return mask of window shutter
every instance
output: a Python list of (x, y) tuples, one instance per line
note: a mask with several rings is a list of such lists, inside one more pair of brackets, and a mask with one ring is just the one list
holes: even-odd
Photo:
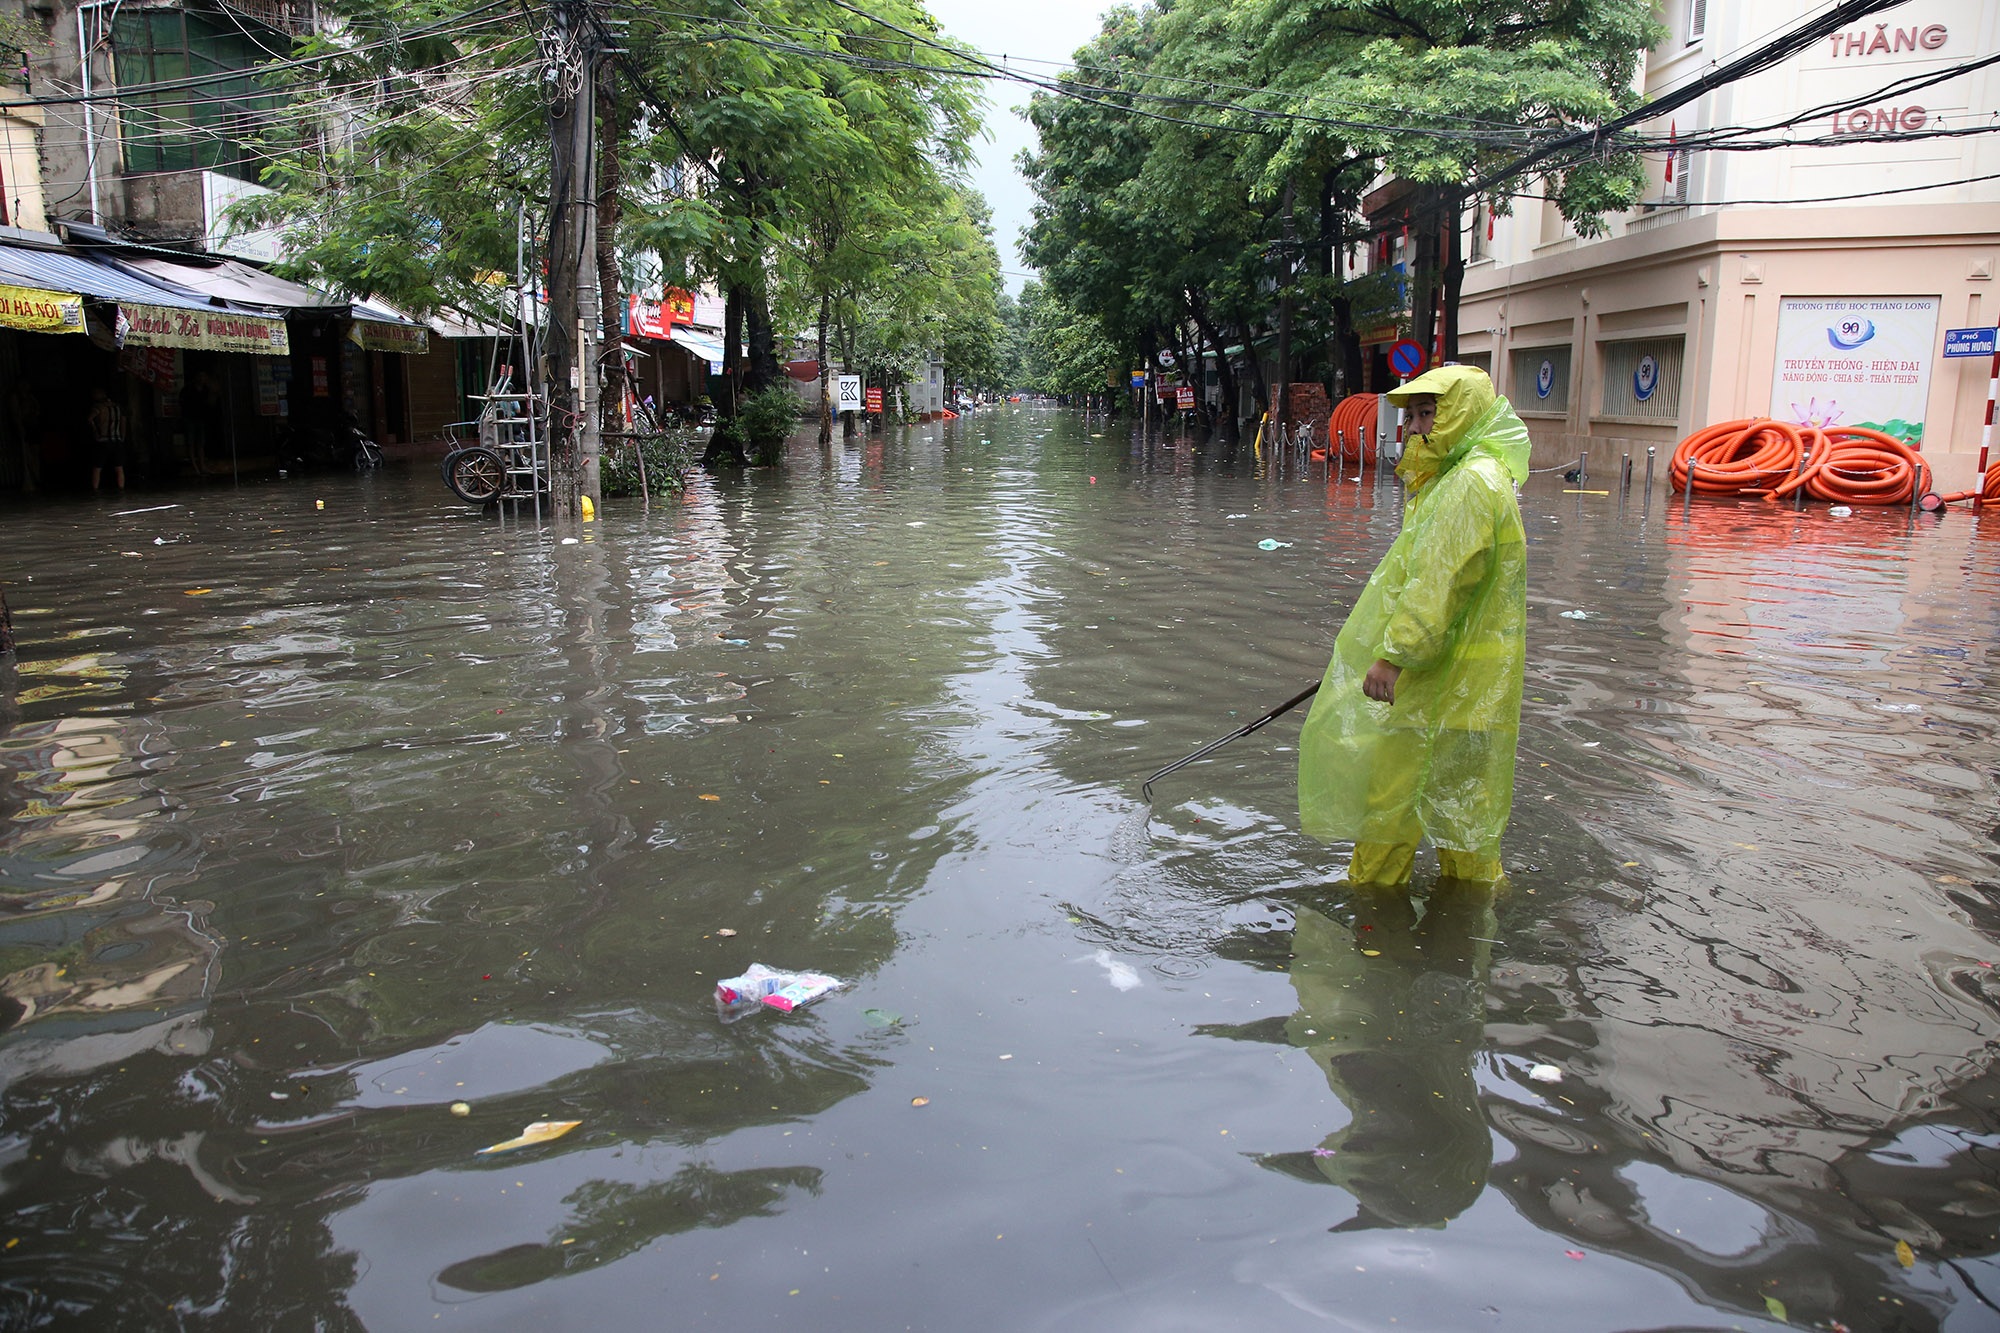
[(1687, 42), (1692, 44), (1702, 39), (1705, 34), (1705, 27), (1707, 0), (1690, 0), (1689, 18)]

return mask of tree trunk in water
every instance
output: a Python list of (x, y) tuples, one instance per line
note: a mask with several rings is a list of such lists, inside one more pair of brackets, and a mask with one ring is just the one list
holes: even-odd
[(749, 288), (745, 311), (748, 360), (747, 387), (751, 393), (760, 392), (777, 383), (783, 374), (777, 358), (775, 335), (770, 312), (768, 291), (760, 260), (759, 279)]
[(740, 350), (739, 330), (744, 302), (742, 287), (728, 284), (725, 289), (722, 401), (716, 404), (717, 421), (700, 461), (706, 467), (726, 458), (738, 465), (746, 463), (748, 458), (740, 445), (733, 442), (733, 431), (740, 404), (739, 366)]
[(828, 396), (829, 378), (827, 360), (830, 298), (822, 293), (817, 328), (817, 344), (819, 399), (818, 426), (818, 443), (823, 446), (829, 445), (832, 437), (832, 410)]
[(1234, 370), (1220, 335), (1199, 305), (1192, 305), (1191, 312), (1201, 336), (1212, 349), (1216, 358), (1219, 396), (1221, 400), (1218, 411), (1218, 435), (1225, 443), (1234, 443), (1238, 440), (1239, 389)]
[(1274, 418), (1282, 424), (1290, 419), (1289, 389), (1292, 378), (1293, 285), (1296, 272), (1296, 230), (1293, 208), (1295, 190), (1292, 182), (1287, 181), (1282, 198), (1282, 230), (1283, 246), (1280, 264), (1279, 315), (1273, 412)]
[(1236, 324), (1236, 329), (1245, 351), (1246, 360), (1251, 372), (1255, 406), (1260, 413), (1268, 413), (1270, 409), (1270, 399), (1261, 361), (1256, 351), (1251, 328), (1247, 321), (1239, 320)]
[(1460, 226), (1463, 198), (1455, 193), (1448, 198), (1448, 209), (1445, 215), (1446, 234), (1445, 238), (1446, 258), (1443, 277), (1443, 319), (1441, 359), (1447, 362), (1456, 360), (1458, 355), (1460, 299), (1465, 270), (1462, 236)]
[(726, 289), (724, 339), (724, 374), (726, 403), (718, 405), (718, 416), (724, 419), (733, 419), (739, 411), (742, 385), (739, 366), (742, 354), (740, 333), (745, 302), (744, 289), (738, 285), (731, 285)]
[(1439, 280), (1439, 192), (1431, 187), (1423, 187), (1413, 202), (1410, 222), (1414, 244), (1412, 292), (1412, 338), (1429, 358), (1436, 327), (1436, 310)]
[(597, 227), (595, 256), (600, 297), (603, 356), (603, 372), (599, 417), (603, 431), (624, 430), (623, 407), (625, 392), (622, 313), (625, 307), (617, 254), (617, 231), (621, 215), (619, 198), (622, 176), (620, 149), (627, 118), (625, 105), (616, 98), (614, 65), (607, 61), (600, 71), (599, 98), (600, 123), (599, 166), (596, 196)]
[[(1341, 210), (1336, 207), (1336, 188), (1338, 168), (1331, 168), (1322, 176), (1319, 206), (1319, 243), (1315, 248), (1316, 263), (1326, 291), (1336, 292), (1336, 269), (1344, 266), (1344, 258), (1338, 254), (1342, 244)], [(1347, 393), (1344, 361), (1342, 357), (1342, 337), (1351, 322), (1351, 302), (1346, 312), (1348, 324), (1342, 324), (1341, 297), (1333, 296), (1335, 323), (1324, 349), (1327, 374), (1326, 385), (1331, 402), (1337, 403)]]

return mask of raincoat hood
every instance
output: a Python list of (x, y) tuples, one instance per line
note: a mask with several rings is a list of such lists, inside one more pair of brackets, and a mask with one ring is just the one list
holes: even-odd
[(1487, 374), (1475, 366), (1447, 365), (1432, 369), (1386, 394), (1391, 403), (1402, 408), (1415, 395), (1437, 395), (1436, 421), (1429, 434), (1410, 438), (1397, 471), (1414, 495), (1477, 448), (1501, 461), (1518, 486), (1528, 477), (1529, 442), (1525, 426), (1504, 397), (1500, 397)]

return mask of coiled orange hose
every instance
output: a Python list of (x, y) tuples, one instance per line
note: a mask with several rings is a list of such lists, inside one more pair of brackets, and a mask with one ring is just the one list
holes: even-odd
[(1773, 489), (1771, 499), (1784, 498), (1802, 487), (1814, 498), (1852, 505), (1888, 506), (1906, 504), (1931, 488), (1931, 470), (1918, 452), (1886, 433), (1863, 427), (1834, 427), (1818, 432), (1805, 465), (1799, 474)]
[[(1692, 469), (1696, 493), (1714, 495), (1758, 495), (1779, 500), (1802, 489), (1813, 498), (1852, 505), (1888, 506), (1908, 503), (1931, 487), (1931, 470), (1918, 452), (1893, 437), (1869, 427), (1804, 427), (1767, 418), (1753, 418), (1721, 423), (1694, 432), (1678, 445), (1669, 466), (1673, 490), (1686, 491)], [(1993, 494), (1994, 479), (1989, 474), (1988, 495)]]
[(1685, 492), (1692, 466), (1697, 494), (1732, 495), (1769, 492), (1797, 469), (1806, 447), (1805, 428), (1764, 417), (1720, 423), (1695, 432), (1679, 443), (1669, 465), (1672, 489)]
[(1346, 453), (1352, 454), (1358, 451), (1364, 463), (1374, 463), (1377, 452), (1378, 395), (1370, 393), (1348, 395), (1335, 405), (1329, 417), (1325, 448), (1337, 453), (1342, 451), (1341, 439), (1344, 432)]
[(2000, 502), (2000, 462), (1990, 466), (1984, 476), (1983, 484), (1980, 488), (1945, 494), (1937, 498), (1946, 503), (1953, 503), (1979, 498), (1986, 502)]

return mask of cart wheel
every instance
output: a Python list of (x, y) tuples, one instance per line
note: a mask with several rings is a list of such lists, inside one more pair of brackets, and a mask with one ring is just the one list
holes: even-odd
[(499, 497), (506, 480), (505, 464), (496, 452), (483, 447), (472, 447), (457, 452), (451, 460), (446, 479), (451, 490), (468, 503), (482, 505)]

